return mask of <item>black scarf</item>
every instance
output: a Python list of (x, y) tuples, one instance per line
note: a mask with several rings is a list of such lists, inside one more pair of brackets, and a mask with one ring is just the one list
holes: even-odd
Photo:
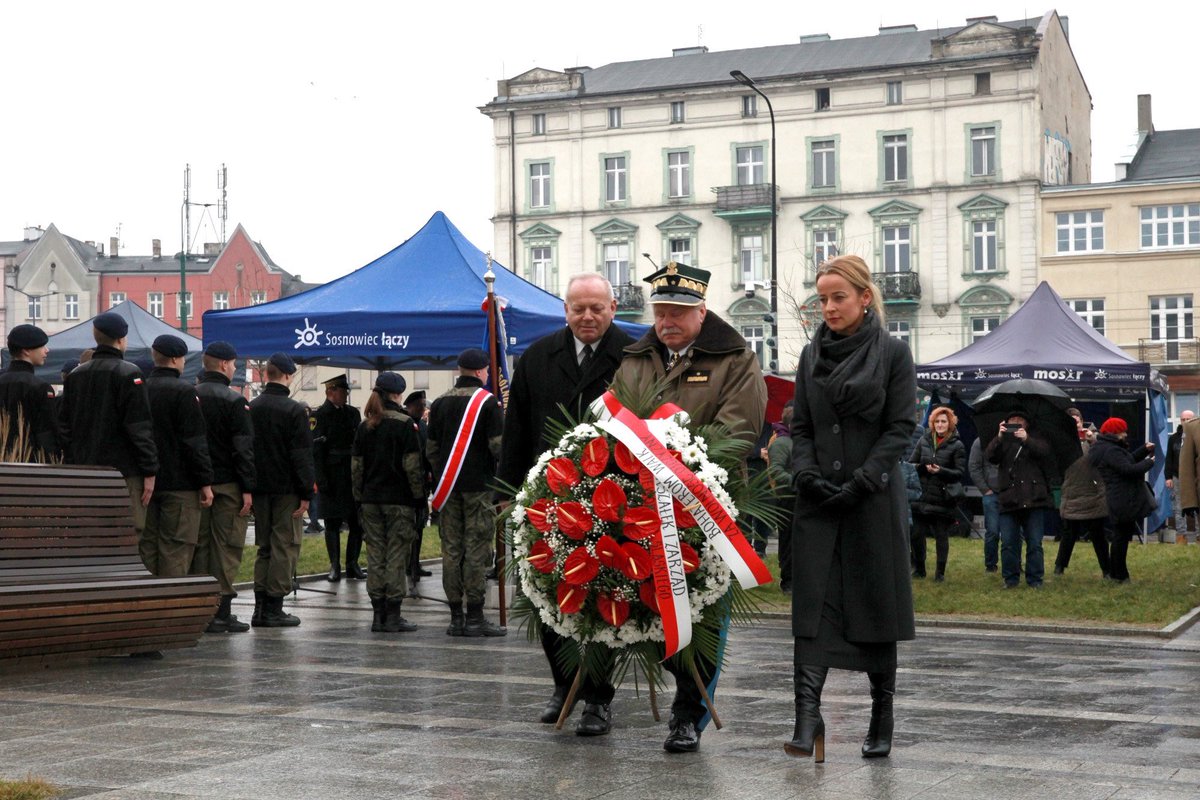
[(856, 415), (869, 422), (879, 420), (886, 401), (887, 366), (884, 357), (888, 334), (879, 323), (877, 315), (872, 311), (868, 311), (862, 324), (856, 332), (848, 336), (835, 335), (823, 322), (814, 342), (814, 362), (813, 379), (826, 395), (839, 417), (845, 418)]

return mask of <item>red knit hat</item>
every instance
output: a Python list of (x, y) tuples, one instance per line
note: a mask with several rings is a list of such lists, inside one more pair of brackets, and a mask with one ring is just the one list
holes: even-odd
[(1128, 429), (1127, 423), (1122, 419), (1113, 417), (1106, 420), (1101, 426), (1100, 431), (1102, 434), (1117, 435), (1127, 433)]

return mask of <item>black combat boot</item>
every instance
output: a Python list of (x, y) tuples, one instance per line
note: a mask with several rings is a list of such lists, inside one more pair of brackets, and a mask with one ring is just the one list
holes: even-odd
[(862, 747), (862, 757), (867, 758), (887, 757), (891, 751), (894, 727), (893, 704), (895, 689), (896, 672), (894, 666), (890, 671), (882, 673), (867, 673), (871, 686), (872, 709), (868, 732)]
[(287, 613), (283, 609), (283, 597), (266, 596), (267, 603), (263, 611), (260, 626), (265, 627), (295, 627), (301, 624), (300, 618)]
[(465, 619), (463, 610), (460, 604), (450, 605), (451, 621), (446, 631), (448, 636), (460, 637), (465, 635)]
[(372, 597), (371, 601), (373, 609), (373, 619), (371, 627), (371, 632), (384, 632), (386, 609), (386, 602), (385, 598), (379, 597)]
[(328, 582), (337, 582), (341, 580), (342, 574), (340, 558), (340, 530), (336, 530), (332, 524), (326, 527), (324, 536), (330, 565), (330, 569), (327, 578)]
[(822, 690), (828, 671), (827, 667), (796, 665), (794, 671), (796, 721), (792, 740), (785, 744), (785, 751), (790, 755), (801, 757), (815, 756), (815, 763), (824, 763), (824, 746), (825, 726), (820, 713), (820, 703)]
[(506, 636), (507, 632), (506, 628), (496, 625), (485, 618), (482, 603), (468, 603), (463, 635), (469, 637), (495, 637)]
[(255, 600), (254, 608), (251, 619), (251, 623), (252, 627), (258, 627), (262, 625), (262, 615), (267, 603), (267, 596), (265, 591), (254, 590)]
[(206, 629), (207, 633), (219, 633), (224, 632), (235, 633), (248, 631), (250, 626), (240, 621), (236, 616), (231, 613), (231, 601), (235, 595), (221, 596), (220, 604), (216, 613)]
[(386, 613), (384, 631), (389, 633), (404, 632), (411, 632), (417, 630), (417, 625), (406, 620), (401, 614), (402, 601), (399, 599), (388, 599), (386, 602)]

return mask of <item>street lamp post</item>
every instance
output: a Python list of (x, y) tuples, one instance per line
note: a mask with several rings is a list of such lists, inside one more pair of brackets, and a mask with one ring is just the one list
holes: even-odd
[(771, 186), (770, 190), (771, 208), (771, 251), (770, 274), (770, 306), (769, 323), (771, 327), (771, 334), (768, 340), (770, 351), (770, 360), (767, 368), (773, 372), (779, 372), (779, 359), (778, 340), (779, 334), (778, 311), (777, 263), (778, 259), (777, 248), (777, 224), (778, 218), (776, 168), (776, 125), (773, 107), (769, 98), (756, 84), (753, 80), (739, 70), (734, 70), (729, 73), (734, 80), (752, 90), (766, 102), (770, 118), (771, 134), (770, 148), (771, 154)]
[[(58, 291), (36, 294), (26, 292), (12, 285), (6, 284), (6, 288), (24, 296), (28, 299), (40, 301), (41, 299), (57, 295)], [(35, 305), (29, 307), (39, 313), (30, 314), (30, 323), (36, 326), (40, 310), (40, 302)]]

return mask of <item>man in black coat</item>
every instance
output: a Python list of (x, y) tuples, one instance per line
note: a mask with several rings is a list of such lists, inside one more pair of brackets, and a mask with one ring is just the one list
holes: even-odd
[(347, 523), (349, 531), (346, 547), (346, 578), (363, 579), (367, 576), (358, 563), (363, 541), (363, 533), (359, 519), (358, 506), (353, 497), (351, 470), (351, 454), (356, 431), (361, 423), (361, 413), (349, 403), (349, 384), (344, 373), (325, 381), (326, 400), (313, 414), (313, 453), (322, 515), (325, 526), (325, 541), (330, 562), (329, 581), (335, 582), (341, 579), (340, 532), (343, 522)]
[(290, 592), (302, 539), (302, 518), (312, 497), (315, 480), (308, 412), (302, 404), (290, 398), (289, 386), (296, 371), (294, 361), (283, 352), (270, 356), (266, 368), (267, 383), (261, 394), (249, 404), (253, 429), (256, 474), (253, 501), (257, 553), (254, 572), (255, 608), (251, 626), (288, 627), (300, 625), (300, 619), (283, 611), (282, 600)]
[[(53, 386), (34, 375), (35, 369), (44, 364), (49, 353), (47, 334), (35, 325), (24, 324), (14, 327), (7, 336), (7, 345), (12, 359), (9, 367), (0, 377), (0, 411), (6, 412), (8, 419), (8, 431), (0, 431), (0, 452), (17, 461), (49, 462), (61, 453), (58, 438), (57, 408)], [(22, 453), (15, 452), (18, 441), (23, 442)]]
[(147, 507), (153, 494), (159, 463), (143, 372), (135, 365), (124, 360), (128, 322), (115, 312), (105, 312), (93, 318), (93, 337), (97, 344), (90, 358), (66, 377), (60, 424), (66, 461), (73, 464), (110, 466), (121, 472), (129, 489), (135, 527), (140, 537), (145, 525)]
[(188, 349), (181, 337), (165, 334), (156, 338), (152, 345), (152, 357), (155, 365), (146, 382), (160, 466), (139, 547), (143, 562), (152, 574), (162, 577), (179, 577), (188, 574), (199, 533), (201, 508), (211, 507), (213, 474), (204, 419), (193, 383), (180, 379)]
[[(605, 391), (621, 361), (624, 348), (634, 341), (613, 323), (616, 307), (612, 287), (603, 276), (591, 272), (572, 276), (567, 286), (565, 309), (567, 327), (534, 342), (518, 362), (513, 378), (505, 419), (499, 477), (504, 484), (518, 489), (539, 456), (557, 443), (545, 439), (546, 421), (567, 422), (563, 408), (571, 421), (580, 420), (589, 405)], [(603, 735), (611, 729), (610, 704), (615, 690), (610, 682), (583, 682), (577, 695), (586, 705), (575, 733), (581, 735)], [(562, 637), (545, 625), (541, 639), (556, 688), (541, 716), (542, 723), (557, 722), (574, 676), (564, 671), (557, 658)]]
[(999, 466), (1000, 480), (999, 498), (1002, 576), (1007, 590), (1018, 586), (1021, 574), (1021, 545), (1025, 544), (1025, 579), (1030, 588), (1041, 589), (1044, 577), (1043, 539), (1044, 529), (1044, 509), (1053, 508), (1049, 476), (1055, 468), (1053, 455), (1049, 446), (1035, 431), (1030, 431), (1028, 419), (1023, 412), (1012, 412), (999, 427), (999, 433), (985, 449), (986, 460)]

